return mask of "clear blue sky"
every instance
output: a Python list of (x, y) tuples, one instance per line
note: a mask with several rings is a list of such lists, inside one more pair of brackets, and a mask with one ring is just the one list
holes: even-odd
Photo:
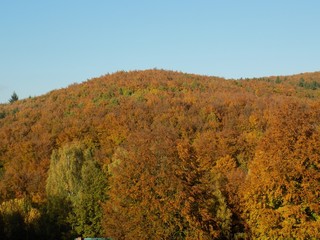
[(14, 90), (21, 98), (40, 95), (54, 89), (62, 88), (76, 82), (82, 82), (90, 78), (117, 71), (156, 68), (232, 78), (283, 75), (320, 70), (320, 0), (314, 0), (232, 0), (81, 0), (56, 0), (52, 1), (30, 0), (1, 0), (0, 5), (0, 102), (7, 102)]

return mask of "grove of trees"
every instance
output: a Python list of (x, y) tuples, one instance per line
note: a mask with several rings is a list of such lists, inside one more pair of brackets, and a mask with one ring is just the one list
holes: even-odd
[(320, 73), (314, 73), (253, 79), (232, 80), (161, 70), (119, 72), (53, 91), (45, 95), (0, 105), (0, 239), (72, 239), (77, 236), (90, 237), (109, 237), (113, 239), (297, 239), (320, 239), (320, 88)]

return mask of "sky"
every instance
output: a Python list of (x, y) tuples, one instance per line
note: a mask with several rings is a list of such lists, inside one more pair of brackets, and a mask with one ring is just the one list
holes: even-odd
[(83, 82), (91, 78), (118, 71), (142, 70), (154, 68), (172, 70), (205, 75), (235, 78), (260, 77), (274, 75), (289, 75), (298, 73), (320, 71), (320, 0), (314, 0), (194, 0), (57, 0), (53, 1), (31, 0), (0, 0), (0, 103), (7, 103), (15, 90), (20, 99), (42, 95), (52, 90), (66, 87), (71, 84)]

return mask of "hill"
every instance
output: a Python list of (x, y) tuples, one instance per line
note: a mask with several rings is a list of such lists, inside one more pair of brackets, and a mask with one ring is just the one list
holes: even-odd
[(28, 235), (30, 239), (67, 239), (77, 235), (90, 236), (104, 235), (119, 239), (241, 239), (271, 238), (302, 239), (319, 238), (320, 218), (319, 196), (320, 182), (320, 72), (252, 79), (233, 80), (161, 70), (119, 72), (93, 79), (37, 97), (0, 105), (0, 202), (0, 239), (18, 239)]

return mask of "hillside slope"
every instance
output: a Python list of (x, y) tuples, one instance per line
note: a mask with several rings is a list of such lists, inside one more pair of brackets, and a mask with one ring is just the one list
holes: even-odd
[[(2, 239), (11, 239), (15, 231), (26, 232), (33, 238), (60, 239), (81, 234), (104, 234), (115, 239), (219, 239), (294, 238), (319, 238), (320, 218), (319, 198), (320, 181), (320, 72), (286, 76), (239, 80), (232, 80), (160, 70), (119, 72), (53, 91), (45, 95), (8, 104), (0, 105), (0, 162), (1, 166), (0, 191), (0, 223), (3, 227)], [(84, 176), (77, 178), (84, 188), (80, 188), (74, 184), (68, 185), (68, 194), (60, 189), (54, 197), (71, 203), (69, 212), (65, 210), (65, 219), (53, 220), (62, 210), (57, 207), (52, 208), (50, 183), (55, 171), (70, 172), (70, 165), (57, 164), (75, 158), (75, 167), (81, 154), (84, 167), (94, 160), (95, 171), (101, 170), (107, 183), (95, 198), (96, 212), (101, 228), (93, 232), (92, 216), (78, 204), (80, 197), (73, 193), (89, 186)], [(22, 218), (20, 225), (14, 225), (11, 219), (13, 212)], [(72, 180), (77, 177), (80, 170), (72, 173)], [(57, 230), (47, 228), (53, 221)], [(20, 204), (28, 206), (22, 212)], [(101, 198), (103, 191), (108, 197)]]

